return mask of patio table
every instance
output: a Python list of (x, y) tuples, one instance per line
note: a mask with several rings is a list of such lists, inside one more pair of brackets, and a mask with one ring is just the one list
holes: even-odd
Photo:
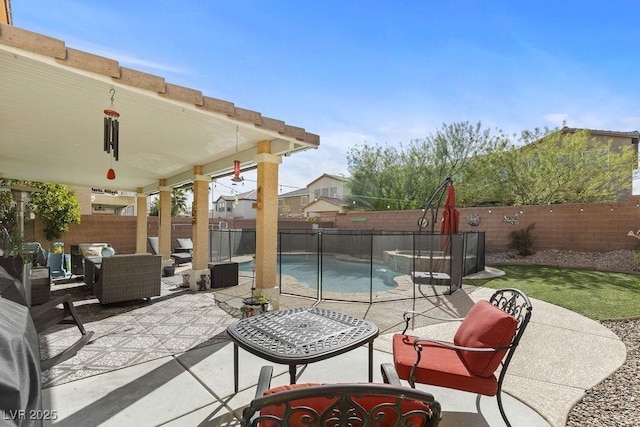
[(295, 385), (297, 366), (324, 360), (350, 351), (366, 343), (369, 344), (368, 360), (369, 364), (368, 377), (370, 383), (373, 379), (373, 342), (379, 332), (378, 327), (373, 323), (344, 314), (317, 307), (304, 307), (270, 312), (242, 319), (228, 326), (227, 332), (234, 343), (234, 391), (238, 392), (238, 347), (266, 360), (276, 363), (289, 365), (290, 383)]

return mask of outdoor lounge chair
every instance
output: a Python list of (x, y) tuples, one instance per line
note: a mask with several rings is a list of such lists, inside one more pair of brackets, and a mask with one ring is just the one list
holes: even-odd
[(142, 299), (150, 299), (155, 296), (160, 296), (161, 292), (162, 256), (146, 254), (125, 254), (99, 258), (85, 258), (85, 270), (84, 279), (85, 283), (92, 291), (101, 304), (105, 304)]
[[(179, 265), (180, 264), (190, 262), (192, 261), (192, 254), (188, 251), (184, 252), (180, 252), (176, 251), (176, 252), (170, 254), (170, 257), (174, 259), (175, 263)], [(160, 255), (159, 248), (158, 237), (148, 237), (149, 244), (152, 250), (155, 255)]]
[[(495, 291), (489, 301), (481, 300), (475, 303), (465, 318), (437, 318), (421, 313), (410, 311), (403, 314), (406, 325), (402, 333), (393, 336), (393, 356), (395, 368), (400, 378), (407, 380), (412, 388), (417, 383), (439, 386), (490, 396), (496, 396), (501, 415), (506, 424), (510, 426), (502, 405), (501, 392), (502, 384), (509, 364), (530, 319), (532, 307), (529, 300), (525, 294), (515, 289), (503, 289)], [(416, 315), (448, 321), (462, 321), (454, 337), (452, 342), (406, 335), (409, 323)], [(495, 372), (501, 365), (500, 376), (496, 379)]]
[[(31, 307), (29, 310), (35, 329), (38, 334), (42, 333), (59, 324), (75, 324), (78, 328), (80, 332), (80, 337), (62, 352), (48, 358), (40, 361), (40, 369), (44, 371), (76, 355), (81, 348), (88, 343), (94, 333), (93, 331), (86, 331), (83, 324), (76, 311), (70, 296), (71, 295), (67, 294), (60, 297), (56, 298), (36, 307)], [(2, 291), (0, 294), (2, 297), (24, 306), (28, 306), (28, 302), (25, 294), (25, 287), (19, 279), (9, 274), (4, 268), (0, 267), (0, 287)], [(61, 309), (57, 306), (62, 304)], [(29, 275), (25, 273), (22, 275)]]
[[(75, 324), (78, 328), (80, 332), (80, 337), (72, 344), (60, 353), (40, 362), (41, 370), (44, 371), (76, 355), (79, 350), (90, 341), (94, 334), (94, 331), (86, 331), (83, 324), (78, 315), (69, 294), (67, 294), (30, 309), (37, 333), (42, 333), (59, 324)], [(56, 307), (62, 303), (62, 308)]]
[(409, 425), (414, 426), (437, 426), (442, 418), (440, 405), (431, 394), (402, 386), (392, 366), (384, 368), (389, 370), (385, 375), (393, 384), (354, 383), (348, 384), (296, 384), (270, 388), (270, 384), (273, 370), (272, 366), (263, 366), (260, 372), (255, 398), (243, 412), (242, 426), (332, 426), (336, 425), (383, 426)]

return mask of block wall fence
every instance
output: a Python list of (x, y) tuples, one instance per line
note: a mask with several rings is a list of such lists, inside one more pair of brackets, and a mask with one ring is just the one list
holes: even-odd
[[(535, 223), (533, 234), (536, 238), (533, 250), (546, 250), (553, 249), (601, 252), (622, 249), (637, 249), (639, 240), (627, 235), (630, 230), (636, 232), (640, 227), (640, 197), (634, 196), (624, 203), (546, 205), (495, 207), (479, 207), (459, 208), (460, 216), (460, 231), (485, 231), (485, 245), (487, 250), (503, 250), (509, 245), (509, 233)], [(422, 215), (421, 209), (411, 211), (384, 211), (340, 214), (336, 216), (336, 228), (354, 228), (370, 230), (409, 231), (418, 231), (417, 221)], [(473, 213), (481, 218), (478, 226), (469, 225), (469, 218)], [(439, 221), (434, 229), (439, 232)], [(438, 213), (441, 219), (442, 207)]]
[[(560, 249), (565, 250), (601, 252), (622, 249), (634, 250), (639, 248), (640, 240), (627, 236), (628, 231), (637, 232), (640, 228), (640, 196), (631, 196), (627, 202), (616, 203), (481, 207), (460, 208), (460, 231), (485, 231), (487, 251), (507, 249), (509, 233), (535, 223), (533, 233), (535, 237), (534, 250)], [(422, 210), (398, 211), (353, 212), (334, 215), (313, 223), (302, 219), (280, 219), (277, 227), (281, 230), (311, 230), (315, 223), (318, 227), (362, 230), (385, 231), (418, 231), (417, 221), (422, 215)], [(70, 226), (70, 230), (58, 241), (65, 242), (65, 251), (69, 252), (71, 244), (98, 242), (108, 242), (120, 253), (135, 253), (136, 218), (132, 216), (82, 215), (80, 224)], [(53, 247), (44, 237), (42, 223), (38, 220), (25, 222), (25, 240), (39, 241), (47, 251)], [(172, 248), (176, 246), (175, 238), (190, 238), (192, 233), (191, 218), (172, 218)], [(232, 219), (226, 220), (229, 228), (255, 229), (255, 219)], [(157, 236), (158, 217), (148, 217), (147, 236)], [(480, 223), (476, 226), (469, 225), (469, 218), (474, 214), (480, 217)], [(219, 219), (211, 219), (211, 228), (218, 229)], [(440, 207), (438, 214), (437, 231), (442, 212)]]

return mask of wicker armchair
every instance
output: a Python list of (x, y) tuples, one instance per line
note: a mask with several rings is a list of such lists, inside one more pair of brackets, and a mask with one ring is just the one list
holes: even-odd
[(85, 258), (85, 282), (92, 290), (94, 294), (102, 304), (134, 300), (144, 298), (149, 299), (153, 296), (159, 296), (161, 287), (161, 267), (162, 257), (158, 255), (144, 254), (137, 254), (133, 255), (115, 255), (111, 257), (95, 258)]

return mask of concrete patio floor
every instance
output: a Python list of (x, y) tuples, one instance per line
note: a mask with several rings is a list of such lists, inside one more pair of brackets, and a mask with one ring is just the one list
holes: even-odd
[[(233, 393), (233, 344), (228, 341), (51, 387), (43, 389), (43, 409), (55, 411), (57, 420), (46, 421), (44, 425), (67, 426), (127, 425), (148, 426), (238, 426), (242, 410), (253, 398), (260, 368), (268, 363), (240, 349), (239, 393)], [(534, 299), (532, 319), (510, 366), (503, 388), (503, 399), (507, 415), (514, 426), (564, 426), (569, 412), (584, 393), (615, 371), (626, 359), (626, 350), (622, 341), (609, 330), (596, 322), (559, 307)], [(369, 320), (378, 325), (381, 334), (374, 342), (374, 381), (380, 381), (379, 364), (392, 361), (391, 336), (403, 329), (402, 312), (413, 308), (413, 301), (382, 302), (373, 304), (324, 301), (319, 303), (311, 299), (281, 295), (280, 308), (316, 305)], [(433, 394), (444, 409), (442, 426), (504, 426), (495, 398), (434, 387), (418, 386)], [(366, 382), (367, 348), (361, 347), (349, 353), (300, 368), (298, 382)], [(493, 290), (464, 284), (462, 289), (451, 295), (415, 299), (415, 308), (442, 317), (462, 317), (478, 299), (488, 299)], [(242, 275), (240, 285), (228, 288), (211, 290), (220, 304), (239, 309), (243, 298), (250, 295), (250, 277)], [(447, 339), (455, 332), (456, 324), (436, 324), (421, 318), (412, 334)], [(288, 383), (287, 366), (275, 365), (272, 386)]]

